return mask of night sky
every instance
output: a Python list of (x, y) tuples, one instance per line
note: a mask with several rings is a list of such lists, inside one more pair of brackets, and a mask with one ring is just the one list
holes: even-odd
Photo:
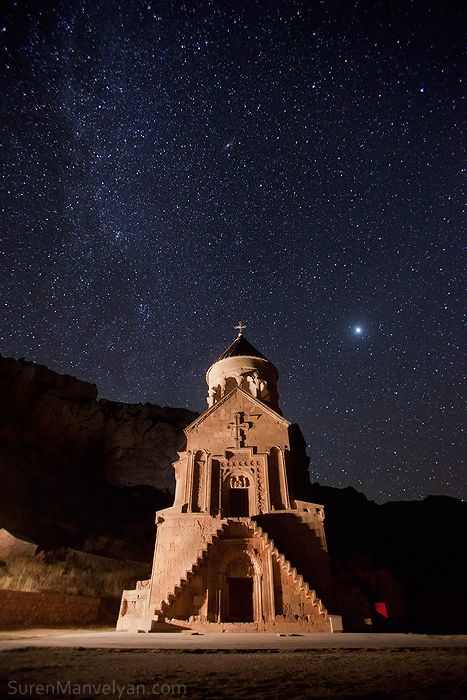
[(249, 326), (244, 335), (279, 367), (281, 407), (286, 417), (299, 423), (309, 446), (312, 481), (340, 487), (351, 485), (377, 501), (418, 499), (434, 493), (463, 497), (461, 423), (461, 271), (462, 85), (460, 4), (447, 2), (214, 1), (194, 2), (123, 0), (4, 1), (0, 35), (2, 84), (0, 120), (3, 135), (0, 252), (0, 354), (21, 357), (98, 384), (101, 398), (206, 409), (205, 370), (236, 336), (233, 327), (240, 318)]

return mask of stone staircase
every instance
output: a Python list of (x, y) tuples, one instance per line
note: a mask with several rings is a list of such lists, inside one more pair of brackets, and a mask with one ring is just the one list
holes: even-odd
[(166, 616), (171, 606), (180, 592), (189, 582), (193, 575), (197, 573), (203, 564), (218, 540), (229, 526), (228, 520), (223, 520), (222, 523), (210, 537), (203, 548), (199, 553), (193, 564), (180, 580), (167, 594), (165, 598), (160, 605), (160, 609), (155, 610), (155, 614), (161, 614)]
[(308, 583), (291, 563), (277, 548), (273, 539), (252, 518), (251, 522), (254, 526), (254, 534), (262, 539), (266, 548), (270, 550), (271, 553), (291, 578), (293, 585), (299, 589), (304, 599), (309, 601), (311, 604), (324, 619), (328, 619), (328, 613), (322, 602), (317, 596), (315, 590), (310, 588)]
[(230, 518), (223, 520), (221, 525), (211, 536), (205, 546), (198, 555), (192, 566), (166, 596), (162, 602), (159, 609), (155, 610), (155, 614), (170, 617), (170, 608), (184, 587), (189, 584), (191, 579), (199, 570), (205, 562), (215, 544), (231, 525), (242, 523), (253, 535), (258, 537), (263, 541), (265, 548), (269, 550), (290, 578), (293, 586), (299, 590), (304, 601), (308, 601), (324, 621), (328, 619), (328, 613), (322, 602), (317, 596), (315, 590), (311, 589), (303, 577), (291, 563), (278, 549), (273, 540), (254, 519), (246, 518)]
[(277, 549), (290, 561), (291, 561), (303, 577), (307, 581), (324, 596), (326, 591), (326, 603), (334, 608), (333, 601), (334, 597), (331, 580), (331, 570), (329, 557), (324, 544), (315, 528), (315, 523), (309, 521), (309, 513), (303, 514), (298, 511), (294, 512), (262, 514), (255, 519), (258, 525), (263, 528), (274, 541)]

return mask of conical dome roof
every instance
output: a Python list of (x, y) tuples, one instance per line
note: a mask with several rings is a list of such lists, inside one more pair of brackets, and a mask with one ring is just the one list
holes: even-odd
[(259, 358), (270, 361), (259, 351), (240, 333), (233, 343), (217, 358), (216, 362), (226, 358), (243, 356)]
[(206, 372), (206, 381), (209, 387), (208, 398), (208, 405), (211, 406), (238, 387), (249, 393), (254, 397), (270, 405), (275, 410), (279, 412), (277, 388), (278, 373), (274, 364), (252, 345), (243, 335), (244, 324), (240, 322), (236, 328), (240, 328), (239, 334), (231, 344), (214, 362)]

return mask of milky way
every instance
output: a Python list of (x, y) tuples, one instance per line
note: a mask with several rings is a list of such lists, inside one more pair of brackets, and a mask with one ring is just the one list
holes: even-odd
[(309, 445), (312, 481), (338, 486), (351, 485), (377, 500), (422, 498), (431, 493), (465, 497), (461, 476), (461, 311), (461, 106), (464, 93), (460, 60), (462, 18), (451, 3), (428, 2), (166, 2), (97, 0), (51, 1), (5, 2), (1, 26), (3, 155), (1, 203), (0, 354), (26, 358), (97, 384), (102, 398), (205, 409), (204, 371), (236, 336), (232, 327), (240, 318), (249, 325), (245, 336), (279, 367), (282, 411), (299, 424)]

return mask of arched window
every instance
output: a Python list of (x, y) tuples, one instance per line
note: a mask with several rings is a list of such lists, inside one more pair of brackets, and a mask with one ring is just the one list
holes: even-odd
[(229, 393), (238, 386), (238, 384), (236, 378), (232, 377), (227, 377), (225, 383), (224, 395), (226, 395)]

